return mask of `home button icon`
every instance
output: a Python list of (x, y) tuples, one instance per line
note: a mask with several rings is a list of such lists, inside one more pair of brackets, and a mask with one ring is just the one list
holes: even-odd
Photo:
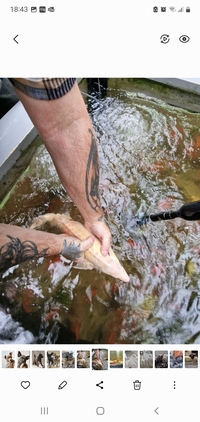
[(103, 415), (105, 412), (105, 411), (104, 407), (97, 407), (96, 409), (96, 413), (99, 415)]

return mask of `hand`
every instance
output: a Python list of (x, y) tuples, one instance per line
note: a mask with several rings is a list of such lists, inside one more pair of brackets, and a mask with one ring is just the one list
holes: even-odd
[(106, 223), (103, 221), (96, 221), (91, 223), (87, 221), (87, 222), (84, 223), (84, 226), (96, 236), (101, 242), (102, 243), (101, 250), (102, 255), (105, 256), (109, 254), (109, 251), (111, 247), (111, 235), (110, 230)]
[(84, 260), (84, 252), (90, 248), (93, 244), (95, 239), (93, 236), (89, 236), (86, 240), (82, 241), (81, 241), (77, 238), (76, 237), (68, 236), (62, 234), (57, 236), (64, 238), (63, 242), (62, 249), (60, 253), (66, 258), (77, 263), (82, 263)]

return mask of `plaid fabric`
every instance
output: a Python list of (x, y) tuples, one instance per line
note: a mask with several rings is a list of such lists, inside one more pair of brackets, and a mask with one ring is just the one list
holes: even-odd
[(59, 98), (66, 94), (73, 86), (77, 78), (9, 78), (10, 82), (17, 88), (25, 94), (33, 98), (43, 100), (51, 100)]

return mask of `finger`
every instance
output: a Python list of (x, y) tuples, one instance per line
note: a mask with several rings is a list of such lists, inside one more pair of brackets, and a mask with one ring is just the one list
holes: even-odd
[(88, 238), (81, 242), (81, 247), (82, 251), (86, 251), (87, 250), (93, 245), (95, 238), (94, 236), (89, 236)]
[(103, 256), (107, 256), (109, 253), (109, 251), (111, 247), (111, 237), (108, 233), (108, 235), (104, 235), (102, 239), (101, 252)]

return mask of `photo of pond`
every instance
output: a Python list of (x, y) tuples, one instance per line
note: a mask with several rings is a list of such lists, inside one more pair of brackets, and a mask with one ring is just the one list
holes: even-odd
[[(177, 210), (184, 204), (200, 200), (200, 114), (168, 103), (157, 97), (135, 89), (130, 80), (125, 84), (108, 87), (106, 98), (88, 102), (88, 97), (84, 94), (98, 141), (100, 168), (100, 196), (106, 219), (112, 234), (112, 248), (130, 278), (129, 282), (125, 283), (96, 270), (82, 270), (75, 267), (73, 263), (61, 256), (33, 260), (13, 267), (3, 273), (0, 282), (0, 343), (47, 344), (195, 344), (200, 343), (200, 221), (189, 221), (179, 218), (166, 221), (149, 222), (140, 226), (135, 218), (138, 213), (150, 214)], [(74, 220), (82, 222), (82, 217), (61, 184), (51, 159), (44, 145), (38, 136), (39, 143), (25, 172), (16, 182), (12, 190), (0, 205), (0, 222), (30, 227), (35, 217), (47, 213), (67, 213)], [(47, 228), (55, 233), (60, 232), (55, 228)], [(79, 88), (84, 91), (84, 85)]]

